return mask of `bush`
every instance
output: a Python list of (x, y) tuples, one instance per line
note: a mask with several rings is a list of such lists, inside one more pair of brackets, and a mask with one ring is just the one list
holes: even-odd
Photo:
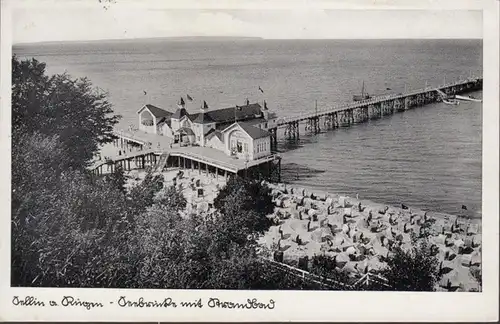
[(234, 177), (229, 180), (227, 184), (219, 193), (214, 202), (214, 207), (218, 209), (225, 218), (224, 222), (233, 224), (230, 227), (236, 230), (240, 229), (246, 231), (247, 234), (256, 233), (262, 233), (272, 225), (272, 220), (267, 216), (273, 213), (274, 207), (272, 202), (271, 189), (266, 185), (264, 185), (257, 181), (248, 180), (238, 177)]
[(426, 240), (414, 243), (414, 247), (408, 251), (398, 248), (395, 251), (388, 259), (386, 268), (381, 271), (381, 275), (388, 279), (389, 283), (392, 287), (391, 290), (402, 291), (433, 291), (440, 278), (439, 269), (439, 263), (437, 257), (432, 255), (430, 245)]

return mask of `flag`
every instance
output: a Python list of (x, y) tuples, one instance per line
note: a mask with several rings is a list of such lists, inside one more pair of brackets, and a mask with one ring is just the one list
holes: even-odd
[(209, 108), (206, 102), (207, 101), (203, 101), (203, 107), (204, 109), (208, 109)]
[(467, 206), (463, 205), (462, 205), (461, 209), (463, 210), (467, 210)]
[(147, 93), (144, 89), (143, 91), (144, 95), (147, 95)]
[(261, 93), (264, 93), (263, 89), (259, 86), (258, 89)]
[(404, 204), (401, 204), (401, 208), (404, 210), (407, 210), (408, 208), (409, 207)]
[(187, 98), (189, 101), (193, 101), (193, 98), (188, 94), (187, 93)]
[(264, 109), (269, 109), (267, 107), (267, 103), (264, 99)]
[(185, 104), (185, 102), (182, 96), (180, 99), (180, 105), (184, 106)]

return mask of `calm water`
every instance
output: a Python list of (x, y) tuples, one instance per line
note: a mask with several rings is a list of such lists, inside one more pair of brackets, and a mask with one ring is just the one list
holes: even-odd
[[(436, 85), (470, 75), (482, 75), (482, 42), (474, 40), (443, 40), (409, 41), (266, 40), (211, 42), (177, 42), (161, 40), (136, 40), (119, 42), (18, 45), (12, 50), (20, 57), (34, 57), (47, 63), (49, 73), (67, 72), (75, 77), (88, 76), (96, 86), (108, 91), (117, 112), (123, 115), (123, 127), (137, 123), (136, 112), (146, 101), (174, 112), (177, 99), (189, 93), (195, 100), (187, 109), (195, 112), (204, 99), (213, 108), (242, 104), (247, 98), (251, 101), (267, 100), (269, 108), (282, 117), (313, 109), (317, 100), (319, 109), (350, 100), (353, 94), (360, 92), (363, 79), (367, 91), (372, 94), (401, 92), (406, 88), (420, 88), (426, 84)], [(464, 102), (458, 106), (435, 104), (350, 128), (327, 132), (314, 136), (302, 136), (299, 145), (280, 144), (284, 167), (288, 171), (285, 180), (334, 192), (352, 194), (359, 193), (361, 197), (391, 204), (405, 203), (434, 211), (458, 213), (462, 204), (467, 205), (471, 214), (481, 217), (481, 156), (482, 104)], [(259, 86), (264, 90), (264, 95), (257, 90)], [(304, 166), (317, 172), (308, 171)]]

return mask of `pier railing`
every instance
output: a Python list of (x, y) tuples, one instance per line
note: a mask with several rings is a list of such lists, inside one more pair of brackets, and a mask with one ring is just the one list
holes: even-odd
[(323, 109), (320, 109), (314, 112), (302, 113), (293, 116), (278, 118), (277, 123), (278, 128), (291, 122), (312, 118), (337, 112), (362, 107), (367, 105), (379, 103), (387, 100), (391, 100), (403, 98), (431, 91), (435, 91), (471, 82), (477, 82), (483, 78), (473, 78), (471, 79), (459, 80), (455, 82), (446, 84), (438, 87), (432, 87), (430, 86), (403, 93), (378, 96), (372, 98), (354, 102), (355, 103), (346, 103)]

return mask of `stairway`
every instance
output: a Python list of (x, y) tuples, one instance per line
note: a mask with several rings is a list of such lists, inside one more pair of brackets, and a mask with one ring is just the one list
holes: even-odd
[(169, 157), (169, 153), (162, 153), (160, 156), (160, 157), (153, 170), (153, 172), (162, 172), (166, 165)]

